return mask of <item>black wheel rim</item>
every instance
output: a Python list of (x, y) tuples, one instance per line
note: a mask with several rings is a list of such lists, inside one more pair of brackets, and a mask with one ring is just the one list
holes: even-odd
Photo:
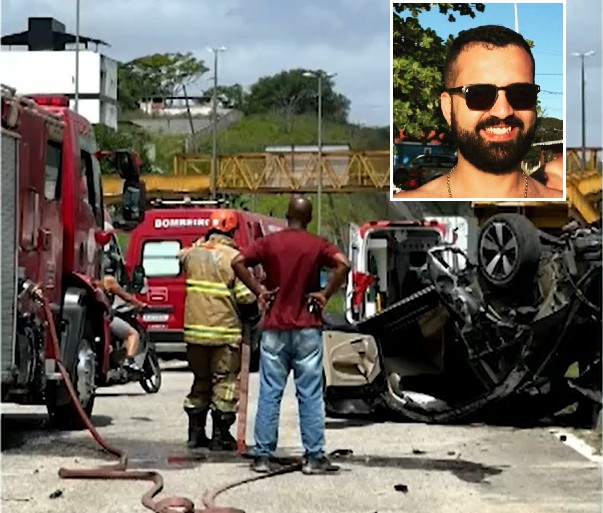
[(498, 221), (490, 224), (485, 230), (482, 236), (480, 244), (480, 258), (483, 270), (486, 275), (492, 279), (499, 281), (508, 279), (514, 272), (517, 266), (519, 245), (514, 232), (507, 223)]

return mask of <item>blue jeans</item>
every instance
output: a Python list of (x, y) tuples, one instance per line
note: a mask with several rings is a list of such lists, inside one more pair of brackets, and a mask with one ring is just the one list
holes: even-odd
[(313, 328), (287, 331), (264, 331), (260, 344), (260, 390), (255, 425), (255, 456), (271, 456), (277, 448), (281, 400), (290, 370), (293, 370), (297, 396), (301, 436), (305, 457), (323, 457), (325, 444), (324, 427), (323, 373), (322, 363), (323, 349), (321, 330)]

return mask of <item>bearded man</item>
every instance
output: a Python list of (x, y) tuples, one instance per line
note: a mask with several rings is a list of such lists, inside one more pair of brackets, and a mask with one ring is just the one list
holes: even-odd
[(451, 47), (444, 66), (444, 90), (441, 95), (441, 108), (456, 141), (458, 158), (457, 164), (448, 172), (417, 189), (395, 193), (394, 198), (511, 198), (515, 199), (536, 198), (562, 198), (562, 190), (549, 188), (524, 173), (519, 165), (531, 147), (535, 134), (537, 117), (536, 108), (540, 88), (535, 83), (535, 62), (529, 46), (522, 36), (512, 30), (502, 26), (488, 25), (460, 32)]

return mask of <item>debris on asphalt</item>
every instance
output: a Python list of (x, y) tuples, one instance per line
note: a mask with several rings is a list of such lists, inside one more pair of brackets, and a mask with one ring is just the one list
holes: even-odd
[(403, 484), (396, 484), (394, 487), (395, 490), (399, 492), (406, 493), (408, 492), (408, 488), (407, 485)]
[(565, 442), (567, 439), (566, 435), (560, 435), (560, 437), (559, 437), (561, 442)]
[(63, 491), (59, 489), (57, 489), (49, 495), (49, 498), (52, 499), (57, 498), (63, 495)]

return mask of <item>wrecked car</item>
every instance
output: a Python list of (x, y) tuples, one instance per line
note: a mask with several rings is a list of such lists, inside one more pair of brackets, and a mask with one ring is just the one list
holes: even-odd
[[(347, 292), (355, 306), (344, 320), (325, 314), (324, 343), (325, 400), (328, 416), (381, 413), (411, 421), (441, 423), (458, 421), (506, 409), (504, 405), (523, 403), (523, 411), (537, 417), (555, 412), (576, 400), (601, 408), (601, 230), (596, 226), (569, 224), (557, 236), (538, 230), (524, 215), (499, 213), (486, 221), (479, 230), (474, 247), (444, 240), (437, 225), (370, 227), (373, 243), (361, 244), (360, 267), (354, 259), (354, 276)], [(389, 281), (373, 294), (370, 286), (386, 277)], [(361, 314), (372, 294), (376, 299), (365, 316)], [(391, 300), (379, 306), (382, 290)], [(566, 373), (571, 366), (578, 369), (571, 378)]]

